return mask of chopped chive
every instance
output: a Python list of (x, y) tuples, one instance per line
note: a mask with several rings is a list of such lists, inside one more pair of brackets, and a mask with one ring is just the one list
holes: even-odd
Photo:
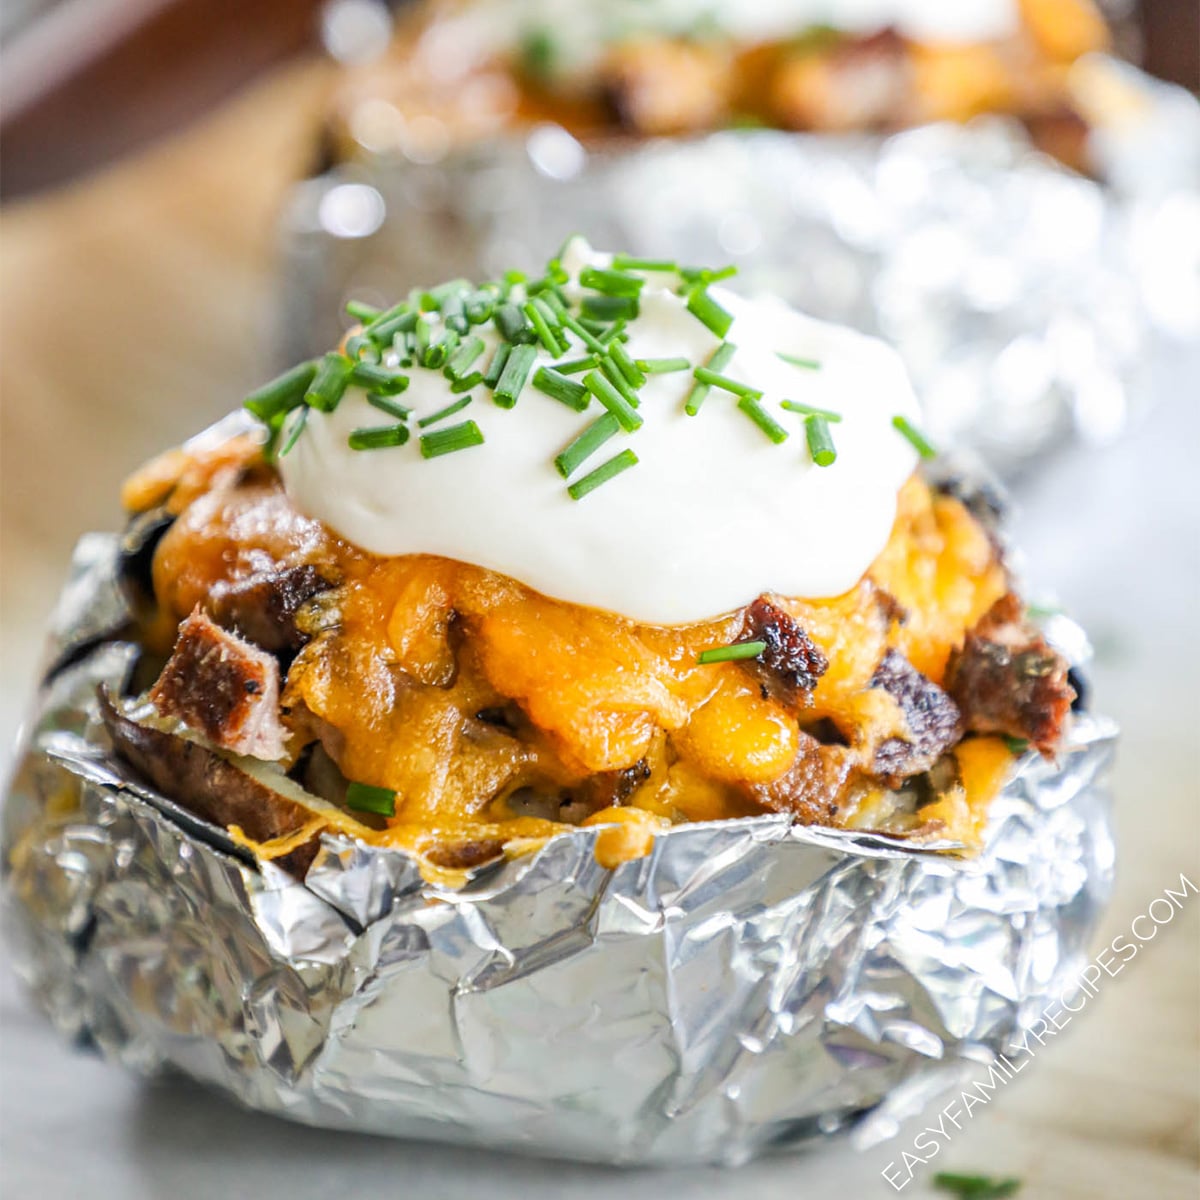
[(485, 342), (479, 336), (472, 336), (462, 341), (448, 360), (444, 370), (446, 377), (452, 380), (457, 380), (467, 373), (470, 367), (486, 348)]
[(514, 346), (505, 363), (493, 393), (494, 402), (501, 407), (511, 408), (515, 405), (520, 394), (525, 385), (537, 355), (536, 347), (528, 343)]
[(565, 328), (576, 334), (588, 349), (593, 352), (602, 353), (605, 349), (604, 344), (578, 320), (569, 314), (565, 314), (562, 318), (562, 323)]
[(810, 415), (805, 418), (806, 437), (813, 462), (819, 467), (828, 467), (836, 460), (837, 454), (828, 422), (821, 416)]
[(609, 355), (631, 387), (639, 388), (646, 384), (646, 377), (620, 341), (610, 341)]
[(640, 407), (640, 400), (635, 390), (629, 383), (612, 357), (607, 355), (600, 360), (599, 368), (612, 385), (632, 408)]
[(352, 365), (349, 359), (338, 353), (328, 353), (323, 357), (307, 390), (304, 394), (304, 399), (307, 404), (324, 412), (334, 412), (349, 384)]
[(458, 345), (459, 335), (454, 329), (446, 328), (441, 337), (428, 346), (421, 360), (423, 366), (430, 369), (439, 370), (443, 368), (447, 361)]
[(689, 370), (692, 364), (689, 359), (682, 357), (674, 357), (672, 358), (640, 359), (636, 360), (636, 364), (641, 371), (647, 374), (669, 373)]
[(776, 352), (777, 357), (790, 364), (808, 370), (820, 370), (822, 364), (818, 361), (813, 359), (795, 356), (789, 354), (784, 352)]
[(788, 432), (762, 407), (757, 396), (743, 395), (738, 402), (738, 408), (748, 416), (766, 435), (774, 444), (779, 444), (788, 439)]
[(766, 641), (746, 641), (713, 648), (703, 651), (698, 655), (697, 662), (701, 664), (705, 664), (754, 659), (761, 655), (767, 647)]
[(899, 431), (910, 443), (915, 448), (922, 459), (931, 459), (936, 457), (938, 452), (922, 433), (914, 425), (901, 415), (896, 415), (892, 421), (893, 427)]
[(1021, 738), (1006, 734), (1002, 737), (1010, 752), (1015, 756), (1021, 756), (1027, 751), (1030, 745), (1029, 739)]
[(397, 333), (405, 333), (413, 331), (417, 325), (419, 315), (406, 302), (380, 315), (366, 327), (365, 332), (376, 344), (383, 345), (391, 341)]
[(933, 1178), (933, 1186), (940, 1190), (953, 1193), (963, 1200), (1004, 1200), (1017, 1194), (1021, 1187), (1021, 1181), (1014, 1177), (998, 1179), (982, 1175), (973, 1175), (945, 1172), (939, 1172)]
[(693, 286), (688, 292), (686, 306), (689, 311), (719, 338), (724, 338), (732, 325), (733, 319), (732, 315), (713, 299), (708, 293), (704, 284)]
[(593, 370), (584, 377), (584, 385), (618, 421), (623, 429), (632, 433), (644, 423), (642, 418), (609, 379), (599, 371)]
[(601, 446), (620, 431), (620, 423), (614, 415), (606, 412), (582, 431), (554, 460), (557, 469), (564, 479), (568, 478), (577, 468)]
[(402, 393), (409, 385), (409, 376), (399, 370), (372, 363), (358, 362), (352, 368), (350, 378), (352, 382), (379, 394), (392, 395)]
[(469, 323), (465, 313), (464, 291), (455, 291), (446, 297), (442, 302), (440, 309), (445, 326), (449, 329), (460, 335), (464, 334), (468, 331)]
[(567, 302), (564, 294), (559, 287), (547, 285), (545, 289), (538, 292), (535, 297), (538, 301), (552, 316), (555, 324), (561, 324), (562, 317), (567, 313)]
[(409, 439), (409, 430), (404, 424), (398, 424), (391, 426), (363, 428), (354, 430), (347, 439), (349, 447), (353, 450), (361, 451), (399, 446), (405, 444)]
[(581, 303), (581, 311), (584, 317), (606, 322), (613, 321), (619, 318), (633, 318), (639, 315), (639, 305), (637, 297), (602, 295), (586, 296)]
[(483, 324), (492, 318), (495, 306), (495, 296), (486, 291), (480, 290), (471, 295), (465, 302), (465, 314), (469, 325), (474, 326)]
[(377, 363), (379, 356), (379, 350), (369, 338), (362, 334), (356, 334), (346, 339), (344, 351), (345, 355), (356, 363), (360, 361), (364, 352), (372, 356), (368, 361)]
[(457, 425), (420, 436), (420, 451), (423, 458), (430, 459), (484, 443), (484, 437), (477, 424), (471, 419)]
[(728, 265), (720, 269), (700, 268), (681, 268), (678, 272), (684, 281), (690, 284), (700, 284), (705, 285), (720, 281), (735, 276), (738, 272), (738, 268), (734, 265)]
[(623, 271), (590, 267), (586, 267), (580, 272), (579, 279), (580, 285), (611, 297), (630, 298), (638, 297), (645, 283), (640, 277), (628, 274)]
[(362, 324), (366, 325), (377, 319), (381, 314), (381, 309), (366, 303), (352, 299), (344, 305), (347, 314), (353, 317)]
[(629, 449), (625, 449), (588, 474), (569, 486), (567, 490), (572, 499), (577, 501), (624, 471), (636, 465), (639, 461), (635, 453)]
[[(706, 366), (710, 371), (719, 372), (730, 363), (737, 350), (737, 346), (729, 342), (724, 342), (714, 350)], [(685, 412), (691, 416), (697, 415), (704, 401), (711, 389), (709, 384), (702, 382), (697, 382), (692, 388), (685, 404)]]
[(451, 415), (460, 411), (470, 404), (472, 400), (472, 396), (465, 396), (460, 399), (429, 415), (418, 420), (417, 424), (419, 428), (425, 428)]
[(422, 365), (426, 365), (426, 357), (433, 342), (433, 328), (432, 321), (422, 318), (417, 323), (414, 328), (414, 352), (417, 359)]
[(678, 272), (678, 264), (671, 260), (660, 260), (636, 257), (623, 254), (616, 254), (613, 259), (613, 267), (619, 270), (639, 270), (645, 272)]
[(367, 401), (374, 408), (402, 421), (408, 418), (411, 414), (411, 409), (395, 401), (384, 394), (372, 392), (367, 394)]
[(590, 403), (590, 396), (586, 387), (568, 378), (555, 369), (543, 365), (535, 374), (532, 381), (536, 388), (578, 412), (584, 411)]
[(496, 349), (488, 368), (485, 372), (483, 380), (486, 386), (495, 389), (512, 349), (512, 345), (506, 342), (500, 344)]
[(780, 405), (785, 410), (807, 416), (820, 417), (829, 423), (839, 423), (843, 419), (841, 414), (826, 409), (808, 405), (790, 400), (783, 400)]
[(579, 373), (593, 368), (598, 365), (598, 359), (594, 354), (586, 357), (561, 362), (554, 364), (554, 368), (559, 374), (566, 375)]
[(761, 399), (763, 393), (758, 390), (704, 366), (695, 368), (694, 376), (699, 381), (719, 388), (732, 394), (743, 397), (749, 397), (756, 400)]
[(302, 403), (305, 395), (317, 372), (318, 360), (313, 359), (297, 365), (250, 393), (243, 402), (245, 408), (262, 421), (267, 422)]
[(494, 316), (495, 324), (506, 341), (516, 344), (528, 344), (537, 340), (537, 335), (522, 309), (515, 304), (505, 303), (496, 308)]
[(387, 817), (395, 816), (396, 794), (393, 790), (359, 783), (351, 781), (347, 788), (345, 800), (347, 807), (355, 811), (370, 813)]
[(480, 370), (474, 370), (451, 382), (450, 390), (451, 394), (459, 394), (469, 391), (483, 382), (484, 376)]
[(308, 416), (311, 410), (308, 406), (301, 406), (297, 416), (293, 418), (291, 428), (282, 447), (279, 451), (279, 458), (285, 457), (294, 447), (307, 422)]
[(565, 352), (567, 348), (565, 340), (561, 340), (547, 316), (551, 311), (543, 305), (541, 307), (535, 299), (525, 303), (522, 310), (534, 329), (537, 339), (551, 355), (558, 355)]

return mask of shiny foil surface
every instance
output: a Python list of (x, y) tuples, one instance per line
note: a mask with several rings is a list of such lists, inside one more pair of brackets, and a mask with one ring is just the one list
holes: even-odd
[(608, 872), (594, 862), (595, 828), (557, 836), (535, 855), (480, 869), (461, 891), (427, 884), (403, 854), (327, 837), (304, 882), (252, 860), (225, 835), (143, 786), (112, 756), (96, 719), (96, 685), (123, 686), (137, 660), (116, 578), (117, 538), (98, 534), (83, 538), (54, 623), (49, 673), (28, 720), (26, 752), (3, 808), (4, 911), (16, 963), (37, 1000), (63, 1032), (144, 1073), (173, 1067), (265, 1112), (316, 1125), (607, 1163), (735, 1163), (856, 1127), (860, 1140), (876, 1141), (961, 1071), (1016, 1049), (1020, 1030), (1072, 987), (1111, 885), (1113, 850), (1103, 778), (1116, 733), (1106, 719), (1079, 714), (1058, 766), (1029, 755), (995, 804), (983, 855), (971, 862), (868, 835), (791, 826), (782, 815), (676, 827), (658, 837), (652, 855)]
[(940, 444), (973, 446), (1006, 476), (1070, 439), (1109, 441), (1141, 416), (1148, 402), (1147, 365), (1160, 345), (1200, 337), (1200, 106), (1186, 92), (1137, 77), (1147, 99), (1136, 115), (1092, 135), (1093, 150), (1105, 167), (1106, 183), (1084, 178), (1032, 149), (1021, 126), (1003, 119), (926, 127), (888, 137), (811, 135), (764, 130), (730, 130), (694, 139), (582, 142), (552, 123), (452, 152), (431, 133), (405, 158), (398, 149), (362, 155), (296, 187), (285, 217), (287, 360), (327, 350), (351, 322), (337, 316), (347, 298), (382, 304), (449, 277), (489, 278), (515, 266), (537, 271), (568, 235), (581, 231), (594, 246), (706, 265), (739, 264), (739, 290), (776, 293), (806, 312), (880, 335), (902, 352), (926, 410), (928, 430)]

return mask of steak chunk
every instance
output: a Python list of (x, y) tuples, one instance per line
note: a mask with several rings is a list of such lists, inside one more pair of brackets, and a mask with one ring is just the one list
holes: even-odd
[(743, 661), (745, 668), (755, 675), (765, 692), (788, 706), (807, 705), (819, 679), (828, 669), (828, 660), (795, 619), (764, 596), (760, 596), (748, 607), (741, 637), (745, 640), (763, 641), (767, 646), (756, 659)]
[(800, 824), (826, 824), (834, 821), (838, 811), (838, 797), (842, 793), (854, 764), (854, 753), (849, 747), (823, 744), (801, 731), (799, 749), (793, 764), (783, 776), (768, 783), (746, 785), (745, 793), (752, 801), (770, 811), (791, 813)]
[(1076, 693), (1068, 681), (1068, 664), (1024, 618), (1021, 602), (1011, 592), (998, 600), (966, 637), (963, 648), (952, 652), (947, 665), (946, 687), (960, 707), (969, 730), (982, 733), (997, 733), (1029, 741), (1044, 757), (1051, 757), (1061, 738)]
[(872, 678), (870, 686), (884, 689), (897, 702), (903, 713), (909, 732), (908, 738), (890, 737), (881, 742), (875, 752), (872, 770), (894, 788), (904, 778), (925, 772), (952, 746), (960, 740), (964, 729), (960, 711), (949, 695), (919, 671), (899, 652), (889, 648)]
[(160, 715), (176, 718), (221, 749), (269, 761), (284, 757), (286, 733), (279, 721), (280, 670), (274, 657), (218, 626), (198, 608), (181, 623), (174, 651), (148, 696)]
[(207, 611), (220, 625), (233, 629), (262, 649), (274, 652), (300, 649), (306, 638), (296, 627), (296, 614), (303, 604), (332, 586), (313, 565), (303, 565), (283, 569), (275, 568), (215, 586), (206, 604)]

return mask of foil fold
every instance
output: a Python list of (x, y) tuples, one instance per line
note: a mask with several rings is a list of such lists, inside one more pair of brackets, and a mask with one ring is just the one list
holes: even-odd
[[(1200, 104), (1181, 90), (1158, 85), (1167, 95), (1098, 140), (1111, 185), (1077, 175), (1034, 150), (1019, 124), (1000, 118), (919, 128), (887, 137), (802, 134), (765, 130), (729, 130), (698, 138), (584, 143), (549, 123), (420, 161), (368, 152), (296, 187), (285, 215), (287, 361), (323, 352), (345, 332), (335, 316), (349, 298), (389, 304), (409, 289), (454, 276), (491, 278), (514, 266), (537, 271), (567, 235), (583, 231), (594, 246), (706, 265), (739, 264), (741, 291), (773, 293), (816, 316), (878, 334), (902, 352), (922, 401), (929, 431), (941, 444), (973, 447), (1007, 477), (1064, 442), (1108, 442), (1138, 420), (1149, 404), (1149, 368), (1159, 349), (1200, 337)], [(1153, 171), (1145, 163), (1147, 144), (1159, 147)]]
[[(113, 757), (96, 717), (96, 686), (124, 686), (139, 652), (121, 636), (118, 539), (96, 534), (82, 540), (54, 625), (47, 677), (30, 718), (25, 754), (3, 812), (3, 910), (16, 965), (57, 1027), (141, 1072), (176, 1069), (260, 1110), (314, 1125), (617, 1164), (735, 1163), (856, 1127), (861, 1140), (885, 1136), (962, 1065), (1016, 1052), (1021, 1029), (1073, 985), (1112, 883), (1113, 848), (1103, 778), (1116, 734), (1106, 719), (1080, 714), (1058, 766), (1028, 755), (995, 805), (983, 855), (967, 862), (883, 837), (791, 825), (781, 815), (675, 827), (658, 838), (651, 856), (608, 872), (594, 861), (594, 828), (561, 835), (531, 856), (480, 868), (461, 890), (426, 883), (405, 855), (327, 835), (304, 881), (251, 861), (226, 835), (144, 786)], [(83, 630), (113, 630), (111, 638), (80, 639)]]

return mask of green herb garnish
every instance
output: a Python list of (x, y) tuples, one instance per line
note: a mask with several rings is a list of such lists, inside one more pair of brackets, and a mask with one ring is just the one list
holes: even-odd
[(486, 346), (482, 338), (473, 335), (462, 341), (448, 360), (444, 369), (445, 376), (452, 381), (457, 381), (467, 374), (474, 363), (484, 351)]
[(568, 347), (566, 341), (556, 330), (557, 319), (549, 307), (535, 298), (524, 305), (522, 310), (532, 326), (537, 338), (548, 352), (553, 355), (565, 353)]
[(513, 348), (510, 343), (505, 342), (500, 344), (496, 349), (488, 368), (484, 373), (483, 380), (484, 384), (492, 389), (496, 387)]
[(820, 417), (829, 423), (839, 423), (843, 419), (841, 415), (833, 411), (789, 400), (782, 400), (780, 407), (788, 411), (806, 416)]
[(619, 270), (585, 267), (580, 271), (579, 282), (582, 286), (612, 297), (635, 298), (639, 296), (645, 281), (639, 277)]
[(493, 392), (493, 397), (496, 404), (505, 408), (513, 408), (528, 378), (537, 354), (536, 347), (530, 344), (521, 344), (514, 346), (505, 363)]
[(616, 417), (610, 413), (606, 413), (585, 428), (554, 460), (557, 469), (564, 479), (569, 478), (582, 463), (601, 446), (620, 431), (620, 424)]
[(469, 405), (472, 400), (472, 396), (465, 396), (441, 409), (418, 420), (417, 424), (419, 428), (426, 428), (460, 411)]
[[(719, 372), (730, 363), (738, 348), (733, 343), (723, 342), (713, 353), (706, 365), (708, 370), (715, 372)], [(709, 384), (702, 382), (697, 382), (692, 388), (685, 405), (685, 412), (691, 416), (697, 415), (704, 401), (711, 389)]]
[(625, 431), (632, 432), (638, 429), (644, 423), (642, 418), (609, 379), (598, 370), (593, 370), (584, 377), (584, 385), (617, 420)]
[(810, 415), (805, 418), (806, 436), (812, 460), (818, 467), (828, 467), (836, 461), (837, 454), (828, 422), (822, 416)]
[(624, 471), (636, 465), (639, 461), (635, 453), (629, 449), (625, 449), (588, 474), (569, 486), (567, 490), (572, 499), (577, 501)]
[(719, 338), (724, 338), (732, 325), (733, 316), (710, 296), (705, 285), (701, 284), (690, 289), (687, 295), (686, 308)]
[(616, 254), (613, 258), (613, 267), (621, 271), (637, 270), (645, 272), (678, 272), (678, 264), (672, 260), (668, 260), (641, 258), (623, 254)]
[(310, 406), (324, 412), (333, 412), (337, 407), (349, 384), (353, 363), (341, 353), (327, 353), (322, 359), (310, 384), (304, 394), (304, 400)]
[(389, 817), (395, 816), (395, 806), (396, 794), (394, 790), (359, 783), (350, 782), (346, 792), (346, 806), (351, 810)]
[(543, 366), (535, 373), (532, 382), (534, 387), (578, 412), (584, 411), (590, 403), (590, 395), (586, 387), (570, 379), (554, 368)]
[(390, 426), (363, 428), (354, 430), (347, 439), (349, 447), (353, 450), (362, 451), (394, 447), (405, 444), (409, 439), (409, 430), (403, 423)]
[(400, 394), (408, 388), (410, 380), (409, 376), (401, 370), (385, 367), (375, 363), (359, 362), (354, 364), (350, 374), (351, 382), (378, 394), (387, 395)]
[(599, 358), (594, 354), (589, 356), (572, 360), (567, 360), (554, 364), (554, 368), (559, 374), (566, 375), (580, 373), (598, 366)]
[(1010, 752), (1015, 756), (1019, 757), (1024, 755), (1029, 748), (1030, 743), (1029, 739), (1021, 738), (1005, 734), (1002, 738)]
[(382, 394), (372, 392), (367, 394), (367, 402), (373, 407), (401, 421), (406, 420), (411, 414), (411, 410), (407, 407)]
[(941, 1190), (953, 1193), (963, 1200), (998, 1200), (1015, 1195), (1021, 1187), (1021, 1181), (1016, 1178), (993, 1179), (987, 1176), (940, 1172), (933, 1177), (933, 1186)]
[(699, 381), (721, 389), (735, 395), (752, 398), (756, 400), (761, 399), (763, 393), (759, 390), (732, 379), (708, 367), (700, 366), (695, 369), (694, 376)]
[(634, 360), (630, 356), (622, 343), (618, 340), (610, 341), (609, 356), (631, 388), (641, 388), (646, 382), (646, 377)]
[(764, 409), (755, 395), (748, 394), (742, 396), (738, 402), (738, 408), (748, 416), (766, 435), (774, 444), (780, 444), (788, 438), (788, 432)]
[(285, 457), (294, 447), (307, 422), (308, 417), (311, 410), (308, 406), (301, 406), (297, 414), (292, 420), (292, 424), (285, 441), (279, 452), (279, 457)]
[(904, 416), (896, 415), (892, 421), (893, 427), (903, 435), (914, 447), (922, 459), (932, 459), (936, 457), (938, 452), (923, 434), (910, 422)]
[(317, 372), (319, 361), (314, 359), (299, 364), (278, 376), (249, 394), (243, 402), (245, 408), (264, 423), (269, 423), (303, 402), (305, 395)]
[(637, 367), (646, 374), (654, 374), (678, 372), (689, 370), (692, 364), (686, 357), (675, 357), (671, 358), (643, 359), (636, 360)]
[(497, 328), (506, 341), (516, 344), (529, 344), (537, 341), (537, 335), (532, 325), (520, 307), (512, 303), (504, 303), (495, 310), (494, 319)]
[(420, 440), (420, 450), (422, 457), (427, 459), (437, 457), (484, 443), (484, 437), (477, 424), (472, 419), (451, 427), (421, 435)]
[(808, 370), (817, 370), (821, 369), (821, 363), (813, 359), (796, 356), (783, 352), (776, 352), (777, 357), (790, 364)]
[(381, 315), (381, 310), (374, 306), (357, 300), (351, 299), (344, 305), (346, 313), (364, 325), (369, 324)]
[(754, 659), (760, 656), (768, 646), (765, 641), (756, 640), (731, 644), (702, 651), (698, 656), (697, 660), (698, 664), (706, 664)]

